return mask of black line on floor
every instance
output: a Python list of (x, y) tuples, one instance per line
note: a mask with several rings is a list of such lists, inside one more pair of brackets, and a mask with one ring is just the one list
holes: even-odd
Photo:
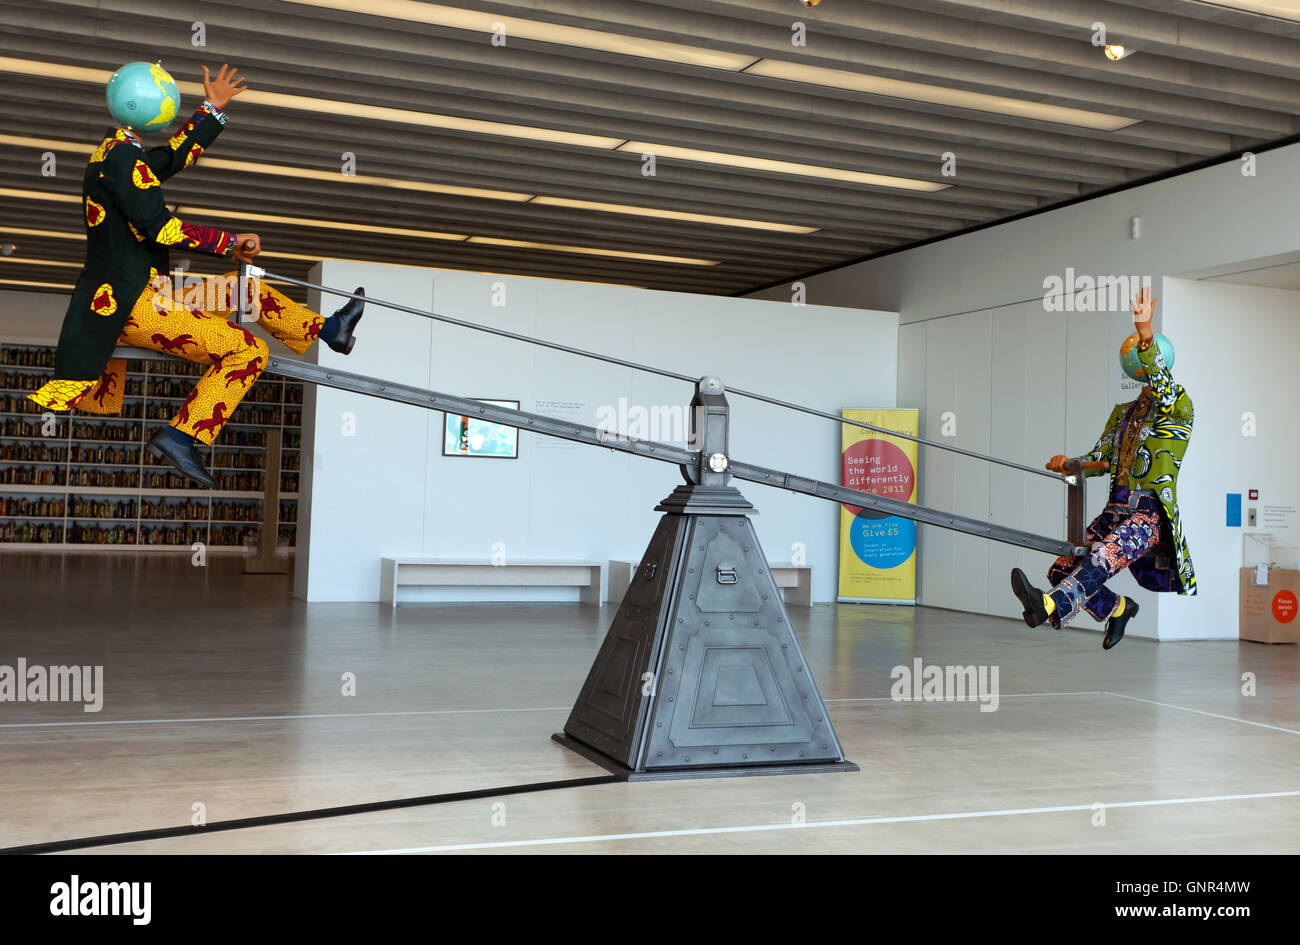
[(576, 779), (533, 783), (326, 808), (229, 820), (208, 825), (159, 828), (1, 848), (0, 855), (42, 854), (152, 840), (195, 836), (211, 833), (337, 817), (509, 795), (531, 793), (620, 782), (627, 780), (614, 774)]

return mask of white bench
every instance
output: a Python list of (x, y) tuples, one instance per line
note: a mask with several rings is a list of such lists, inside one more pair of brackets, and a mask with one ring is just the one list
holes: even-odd
[[(791, 563), (769, 563), (768, 566), (777, 587), (782, 589), (786, 603), (801, 606), (812, 606), (811, 566), (797, 566)], [(610, 560), (609, 565), (608, 603), (613, 606), (620, 604), (630, 585), (638, 566), (635, 562)]]
[(503, 564), (495, 564), (489, 560), (452, 559), (407, 557), (399, 558), (383, 557), (381, 561), (380, 602), (396, 608), (398, 586), (575, 586), (580, 588), (580, 599), (583, 604), (600, 607), (604, 566), (600, 562), (569, 560), (513, 560)]

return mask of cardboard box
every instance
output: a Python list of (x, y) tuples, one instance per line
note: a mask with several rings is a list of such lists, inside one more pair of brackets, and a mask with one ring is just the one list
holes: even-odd
[(1267, 585), (1255, 585), (1256, 568), (1241, 568), (1239, 574), (1239, 639), (1265, 643), (1300, 643), (1300, 570), (1284, 569), (1269, 569)]

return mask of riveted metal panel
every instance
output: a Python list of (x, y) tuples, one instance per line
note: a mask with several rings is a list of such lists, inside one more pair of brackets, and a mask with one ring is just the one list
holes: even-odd
[(653, 672), (661, 647), (661, 638), (681, 556), (681, 546), (688, 520), (685, 516), (667, 514), (662, 517), (595, 660), (563, 731), (631, 769), (636, 766), (636, 757), (643, 743), (644, 719), (654, 686), (648, 685), (645, 674)]
[(680, 579), (669, 614), (670, 620), (654, 705), (648, 719), (648, 744), (639, 770), (843, 761), (843, 754), (795, 636), (782, 599), (748, 517), (731, 515), (691, 515)]

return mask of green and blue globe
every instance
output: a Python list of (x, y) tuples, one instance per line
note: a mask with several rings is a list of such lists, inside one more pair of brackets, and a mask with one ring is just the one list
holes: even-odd
[[(1135, 380), (1146, 381), (1145, 371), (1138, 357), (1137, 346), (1139, 338), (1138, 334), (1134, 333), (1124, 340), (1120, 350), (1120, 363), (1124, 373)], [(1156, 332), (1154, 336), (1154, 342), (1164, 360), (1167, 369), (1172, 370), (1175, 353), (1174, 348), (1170, 340), (1161, 333)]]
[(109, 111), (117, 123), (138, 132), (162, 130), (175, 118), (179, 107), (180, 94), (176, 84), (168, 72), (159, 65), (145, 62), (131, 62), (118, 69), (110, 78), (106, 87), (106, 100)]

